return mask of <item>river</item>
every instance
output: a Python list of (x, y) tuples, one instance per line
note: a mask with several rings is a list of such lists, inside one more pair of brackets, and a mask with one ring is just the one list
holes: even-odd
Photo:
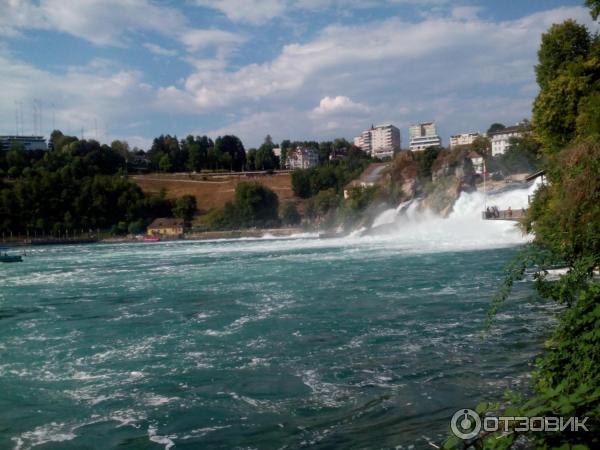
[[(383, 216), (379, 222), (399, 221), (396, 234), (323, 240), (310, 235), (213, 241), (42, 247), (26, 249), (25, 263), (0, 266), (0, 448), (27, 449), (239, 449), (431, 448), (429, 442), (439, 444), (447, 434), (451, 415), (458, 409), (500, 398), (506, 388), (526, 388), (534, 359), (553, 320), (551, 307), (537, 300), (529, 282), (518, 282), (490, 337), (480, 339), (491, 296), (501, 280), (504, 267), (526, 240), (509, 222), (481, 222), (478, 193), (460, 199), (450, 219)], [(505, 193), (506, 199), (526, 191)]]

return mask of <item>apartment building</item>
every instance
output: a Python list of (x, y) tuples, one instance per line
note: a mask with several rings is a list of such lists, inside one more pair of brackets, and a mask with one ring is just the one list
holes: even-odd
[(492, 156), (496, 156), (504, 154), (510, 145), (510, 139), (513, 138), (521, 137), (529, 130), (530, 126), (528, 121), (522, 121), (513, 126), (510, 126), (489, 134), (492, 147)]
[(477, 138), (481, 136), (481, 134), (477, 132), (470, 133), (463, 133), (458, 135), (454, 135), (450, 137), (450, 149), (457, 147), (457, 146), (468, 145), (472, 144), (475, 140)]
[(442, 142), (440, 137), (437, 133), (435, 122), (425, 122), (414, 125), (409, 128), (410, 150), (415, 151), (420, 151), (433, 146), (441, 146)]
[(380, 124), (382, 125), (372, 126), (370, 129), (363, 132), (358, 136), (354, 138), (354, 144), (372, 156), (379, 158), (392, 157), (396, 152), (400, 150), (401, 144), (401, 139), (400, 130), (392, 124)]
[(49, 149), (48, 148), (45, 138), (42, 136), (3, 135), (0, 138), (0, 150), (8, 151), (15, 144), (21, 144), (26, 151), (41, 150), (45, 151)]

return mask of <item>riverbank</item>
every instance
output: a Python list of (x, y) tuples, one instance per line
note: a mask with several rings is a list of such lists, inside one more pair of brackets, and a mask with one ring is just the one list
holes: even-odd
[[(308, 232), (302, 228), (254, 228), (252, 229), (214, 231), (194, 232), (185, 233), (182, 237), (161, 237), (162, 241), (200, 240), (230, 239), (245, 238), (257, 238), (269, 236), (276, 237), (284, 237)], [(130, 242), (148, 242), (138, 237), (111, 237), (100, 240), (100, 242), (107, 243)]]
[[(297, 227), (288, 228), (259, 228), (235, 230), (212, 231), (198, 232), (190, 232), (178, 237), (161, 237), (161, 241), (202, 240), (227, 239), (246, 238), (275, 237), (285, 237), (309, 232), (309, 230)], [(143, 240), (143, 236), (112, 236), (110, 237), (82, 239), (84, 238), (64, 239), (48, 239), (32, 241), (27, 239), (21, 240), (4, 241), (0, 244), (4, 247), (9, 247), (63, 245), (73, 245), (97, 243), (125, 243), (148, 242)]]

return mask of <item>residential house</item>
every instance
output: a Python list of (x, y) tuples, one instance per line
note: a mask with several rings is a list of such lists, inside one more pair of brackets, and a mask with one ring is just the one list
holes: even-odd
[(479, 132), (474, 132), (470, 133), (463, 133), (458, 135), (454, 135), (450, 137), (450, 150), (458, 146), (465, 145), (469, 145), (473, 143), (475, 139), (481, 136)]
[(157, 218), (148, 226), (147, 231), (148, 234), (153, 236), (170, 237), (178, 237), (183, 235), (185, 226), (183, 219), (175, 218)]
[(475, 173), (483, 176), (484, 170), (485, 170), (484, 159), (480, 154), (474, 151), (472, 151), (466, 156), (471, 160)]
[(309, 147), (298, 146), (295, 149), (288, 151), (287, 158), (286, 167), (291, 170), (300, 169), (306, 169), (318, 166), (319, 162), (319, 155), (317, 149)]
[(490, 133), (489, 136), (491, 140), (492, 148), (492, 156), (496, 156), (504, 154), (510, 145), (510, 139), (521, 137), (530, 129), (529, 121), (525, 120), (513, 126), (510, 126), (498, 131)]

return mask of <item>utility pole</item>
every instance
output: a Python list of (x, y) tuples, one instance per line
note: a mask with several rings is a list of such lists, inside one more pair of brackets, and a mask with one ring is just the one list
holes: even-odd
[(38, 124), (37, 123), (37, 105), (36, 100), (35, 98), (32, 102), (32, 106), (33, 118), (32, 116), (33, 121), (32, 125), (33, 125), (32, 135), (36, 135), (37, 133)]
[(18, 103), (15, 99), (14, 103), (15, 105), (15, 120), (16, 130), (15, 135), (18, 136), (19, 134), (19, 118), (18, 107)]
[(24, 134), (24, 128), (23, 109), (23, 100), (19, 101), (19, 107), (20, 125), (20, 133), (21, 135)]

